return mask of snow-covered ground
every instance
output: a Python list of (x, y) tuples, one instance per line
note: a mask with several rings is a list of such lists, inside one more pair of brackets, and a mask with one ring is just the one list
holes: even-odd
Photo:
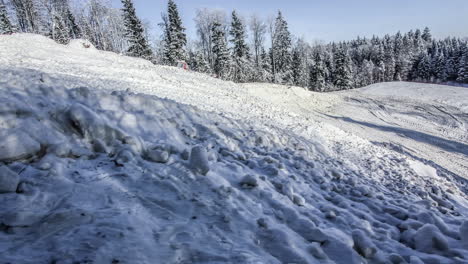
[(236, 84), (169, 67), (155, 66), (145, 61), (87, 48), (77, 41), (68, 46), (61, 46), (41, 36), (23, 34), (0, 37), (0, 255), (0, 263), (375, 263), (468, 263), (467, 136), (467, 89), (423, 84), (393, 83), (375, 85), (360, 90), (326, 94), (311, 93), (299, 88), (261, 84)]

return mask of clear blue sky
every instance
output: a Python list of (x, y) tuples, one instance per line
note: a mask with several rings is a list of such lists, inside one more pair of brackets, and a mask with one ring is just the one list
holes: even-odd
[[(185, 26), (190, 38), (195, 37), (194, 23), (193, 19), (197, 8), (217, 8), (225, 10), (229, 14), (234, 8), (246, 18), (255, 13), (264, 18), (275, 15), (278, 9), (282, 11), (288, 22), (292, 33), (297, 36), (301, 36), (310, 41), (318, 40), (331, 41), (349, 40), (359, 36), (383, 35), (387, 33), (396, 33), (399, 29), (403, 32), (416, 28), (430, 27), (434, 36), (440, 39), (447, 36), (468, 37), (468, 0), (174, 0), (178, 5)], [(167, 0), (134, 0), (137, 12), (142, 19), (151, 23), (156, 31), (162, 13), (166, 10)], [(115, 7), (121, 7), (120, 0), (111, 0)]]

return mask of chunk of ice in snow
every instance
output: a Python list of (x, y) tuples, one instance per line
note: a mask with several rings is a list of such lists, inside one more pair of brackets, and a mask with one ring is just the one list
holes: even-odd
[(2, 193), (15, 192), (19, 183), (19, 175), (15, 172), (14, 172), (7, 167), (5, 166), (0, 166), (0, 193)]
[(350, 245), (345, 243), (339, 238), (335, 238), (330, 236), (330, 239), (325, 242), (322, 247), (324, 251), (335, 263), (340, 264), (360, 264), (365, 263), (363, 260)]
[(243, 188), (248, 188), (246, 189), (254, 188), (258, 186), (258, 182), (257, 177), (256, 177), (253, 175), (246, 175), (241, 181), (240, 183)]
[(24, 132), (19, 130), (9, 130), (1, 137), (2, 139), (0, 142), (0, 161), (4, 161), (9, 162), (26, 158), (30, 157), (40, 151), (41, 147), (39, 143)]
[(436, 250), (444, 251), (448, 250), (448, 242), (446, 238), (441, 233), (437, 227), (431, 224), (427, 224), (422, 227), (416, 232), (414, 237), (415, 245), (416, 249), (422, 252), (429, 253), (433, 253), (438, 251)]
[(152, 149), (154, 150), (150, 150), (147, 152), (147, 156), (149, 160), (159, 163), (167, 163), (169, 159), (169, 155), (170, 156), (168, 151), (159, 149)]
[(363, 256), (368, 259), (372, 258), (377, 252), (377, 248), (376, 247), (372, 242), (366, 235), (362, 230), (355, 230), (352, 232), (352, 236), (356, 250)]
[(90, 140), (97, 139), (102, 139), (104, 142), (109, 143), (116, 139), (124, 139), (126, 135), (120, 130), (109, 125), (108, 122), (99, 116), (93, 111), (87, 107), (81, 104), (77, 103), (72, 105), (68, 111), (67, 114), (70, 124), (75, 130), (84, 137)]
[(295, 194), (293, 196), (293, 200), (292, 200), (294, 204), (296, 204), (298, 206), (304, 206), (305, 204), (305, 200), (302, 196)]
[(196, 146), (192, 148), (192, 149), (189, 162), (190, 166), (194, 172), (199, 173), (203, 175), (206, 175), (210, 169), (209, 164), (207, 152), (205, 148), (201, 146)]

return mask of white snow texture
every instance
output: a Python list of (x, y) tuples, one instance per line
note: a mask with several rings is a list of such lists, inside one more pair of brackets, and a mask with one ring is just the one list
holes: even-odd
[(468, 263), (467, 138), (467, 89), (432, 85), (399, 83), (378, 84), (361, 90), (324, 94), (311, 93), (299, 88), (262, 84), (236, 84), (170, 67), (155, 66), (146, 61), (97, 50), (80, 40), (64, 47), (42, 36), (25, 34), (0, 37), (0, 263), (24, 264), (113, 263), (246, 263), (328, 263), (345, 264), (378, 263), (418, 263), (435, 264)]

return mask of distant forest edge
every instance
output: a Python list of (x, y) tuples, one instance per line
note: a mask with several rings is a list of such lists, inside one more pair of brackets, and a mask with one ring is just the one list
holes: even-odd
[(362, 38), (344, 42), (324, 44), (312, 44), (293, 36), (289, 31), (287, 21), (279, 10), (276, 19), (264, 20), (255, 15), (246, 19), (238, 15), (234, 10), (229, 17), (224, 11), (208, 9), (200, 9), (196, 11), (195, 23), (197, 32), (197, 39), (188, 42), (186, 34), (176, 5), (172, 0), (168, 1), (167, 10), (162, 14), (160, 26), (163, 33), (157, 37), (151, 37), (149, 25), (138, 18), (132, 0), (122, 0), (122, 9), (113, 8), (108, 0), (71, 1), (67, 0), (0, 0), (0, 34), (11, 34), (17, 32), (37, 33), (47, 36), (62, 44), (66, 44), (72, 39), (79, 38), (88, 39), (98, 49), (144, 58), (158, 64), (175, 66), (182, 61), (187, 62), (191, 70), (214, 75), (220, 78), (237, 82), (266, 82), (305, 87), (314, 91), (334, 91), (361, 87), (380, 82), (397, 81), (411, 81), (437, 83), (455, 82), (460, 83), (468, 83), (468, 46), (467, 39), (454, 38), (434, 39), (431, 35), (429, 28), (380, 37)]

